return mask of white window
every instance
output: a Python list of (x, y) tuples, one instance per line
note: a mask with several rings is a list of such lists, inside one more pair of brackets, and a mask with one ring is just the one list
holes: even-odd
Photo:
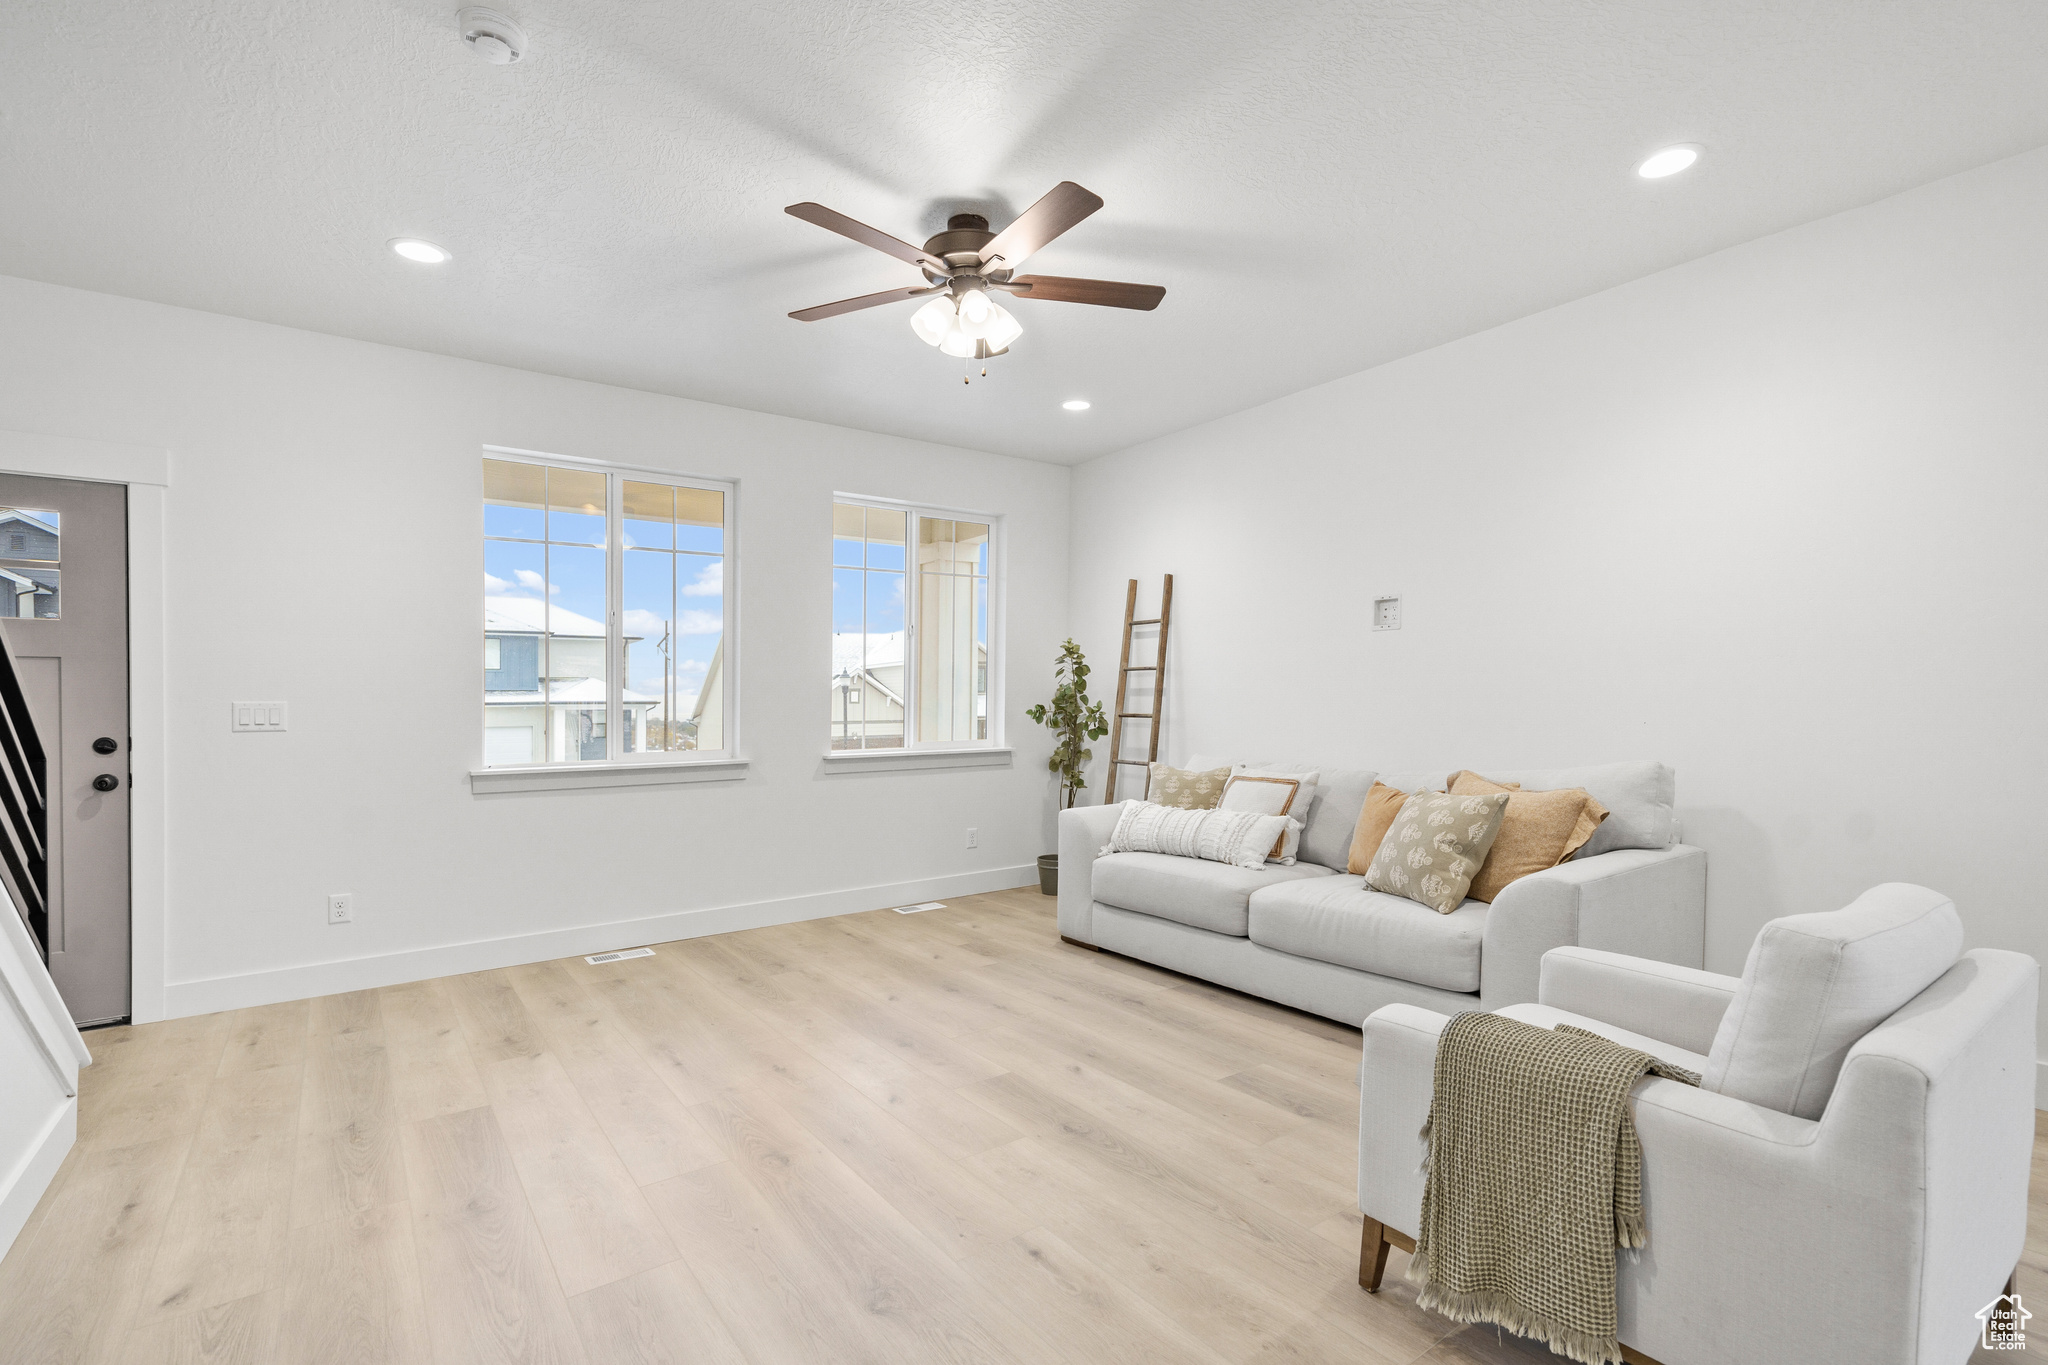
[(733, 623), (727, 570), (732, 548), (734, 501), (731, 484), (685, 479), (594, 464), (495, 451), (484, 459), (484, 763), (491, 767), (730, 755), (732, 693), (725, 683)]
[(988, 680), (1001, 677), (991, 613), (996, 519), (843, 496), (833, 504), (833, 668), (830, 743), (833, 750), (976, 747), (999, 743)]

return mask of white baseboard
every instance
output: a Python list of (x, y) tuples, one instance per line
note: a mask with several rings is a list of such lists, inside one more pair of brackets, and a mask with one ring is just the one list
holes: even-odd
[(902, 904), (1036, 884), (1036, 865), (1023, 865), (723, 907), (703, 909), (230, 976), (169, 983), (164, 990), (165, 1018), (175, 1018), (372, 988), (443, 976), (884, 908)]
[(75, 1143), (77, 1130), (77, 1099), (69, 1096), (58, 1108), (40, 1136), (7, 1177), (5, 1187), (0, 1189), (0, 1257), (8, 1252), (56, 1174), (65, 1156)]

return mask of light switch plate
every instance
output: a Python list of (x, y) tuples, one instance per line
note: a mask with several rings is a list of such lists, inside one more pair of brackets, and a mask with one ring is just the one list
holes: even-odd
[(288, 729), (288, 704), (281, 701), (236, 701), (231, 704), (231, 731), (236, 732), (280, 732)]
[(1397, 596), (1382, 596), (1374, 598), (1372, 618), (1372, 629), (1377, 630), (1398, 630), (1401, 626), (1401, 599)]

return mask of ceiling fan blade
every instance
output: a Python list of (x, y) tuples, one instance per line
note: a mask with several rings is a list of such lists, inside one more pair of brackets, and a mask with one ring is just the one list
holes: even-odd
[(876, 306), (943, 292), (945, 285), (928, 287), (907, 287), (851, 298), (790, 313), (791, 318), (806, 322), (820, 320)]
[(1003, 267), (1014, 270), (1023, 260), (1102, 207), (1104, 200), (1074, 182), (1063, 181), (1027, 209), (998, 235), (980, 249), (980, 261), (986, 266), (1000, 259)]
[[(1062, 301), (1147, 311), (1157, 308), (1166, 291), (1163, 287), (1079, 278), (1028, 275), (1015, 277), (1007, 284), (1022, 298)], [(1016, 286), (1028, 286), (1025, 290), (1016, 290)]]
[(951, 268), (942, 260), (913, 245), (814, 202), (807, 201), (786, 207), (786, 213), (917, 266), (942, 274), (950, 273)]

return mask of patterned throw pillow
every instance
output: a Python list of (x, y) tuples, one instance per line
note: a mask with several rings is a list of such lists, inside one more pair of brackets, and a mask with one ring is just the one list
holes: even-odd
[(1118, 852), (1145, 852), (1217, 861), (1248, 869), (1258, 869), (1266, 863), (1269, 851), (1284, 834), (1290, 822), (1289, 817), (1243, 812), (1207, 811), (1172, 808), (1146, 802), (1126, 801), (1109, 843), (1100, 850), (1102, 856)]
[(1484, 863), (1498, 833), (1509, 798), (1508, 793), (1464, 795), (1417, 793), (1406, 799), (1365, 875), (1367, 884), (1380, 891), (1409, 898), (1447, 915), (1456, 910), (1465, 898), (1472, 880)]
[(1203, 771), (1178, 769), (1162, 763), (1154, 762), (1150, 765), (1150, 777), (1146, 798), (1154, 804), (1185, 809), (1212, 809), (1217, 807), (1230, 775), (1229, 766)]

